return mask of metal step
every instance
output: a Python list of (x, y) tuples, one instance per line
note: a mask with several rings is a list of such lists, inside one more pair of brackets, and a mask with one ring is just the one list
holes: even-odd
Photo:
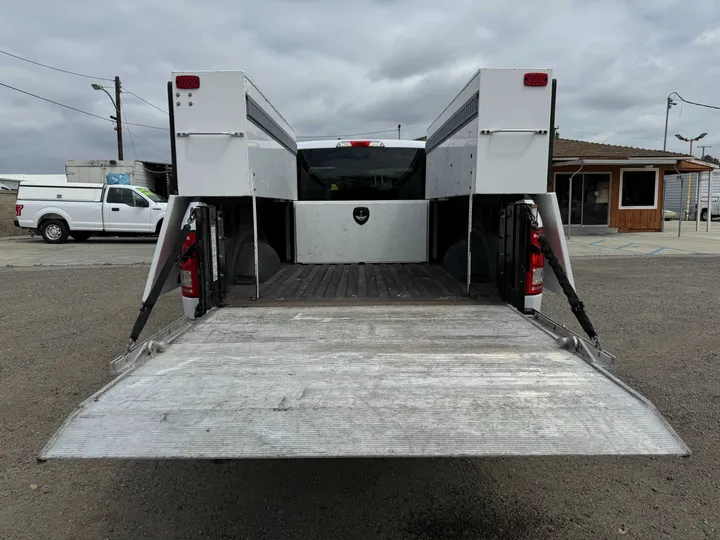
[(114, 381), (80, 406), (41, 452), (41, 458), (292, 458), (308, 457), (622, 455), (689, 454), (689, 450), (651, 405), (600, 368), (557, 346), (555, 339), (524, 316), (504, 305), (387, 304), (344, 306), (297, 306), (218, 309), (190, 327), (165, 350), (130, 367)]

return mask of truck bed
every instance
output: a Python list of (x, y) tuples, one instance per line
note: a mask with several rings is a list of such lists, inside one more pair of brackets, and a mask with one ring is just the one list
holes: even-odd
[(118, 378), (80, 405), (42, 451), (40, 458), (231, 458), (507, 456), (567, 455), (688, 454), (689, 450), (651, 404), (594, 363), (560, 347), (552, 333), (508, 306), (489, 303), (444, 303), (428, 302), (348, 305), (291, 304), (217, 309), (196, 322), (182, 321), (153, 338), (165, 342), (154, 356), (137, 350), (114, 364), (122, 371)]
[[(260, 302), (307, 301), (354, 301), (358, 302), (451, 300), (456, 301), (468, 301), (464, 283), (458, 281), (437, 264), (295, 264), (285, 266), (276, 274), (260, 286)], [(224, 301), (229, 305), (247, 305), (248, 299), (255, 296), (255, 282), (232, 286)], [(490, 283), (486, 286), (473, 284), (475, 300), (501, 301)]]

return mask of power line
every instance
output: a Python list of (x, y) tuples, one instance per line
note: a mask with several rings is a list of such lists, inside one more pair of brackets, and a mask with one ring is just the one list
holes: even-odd
[(162, 149), (157, 146), (156, 146), (140, 136), (134, 133), (134, 137), (140, 140), (155, 149), (161, 152), (166, 153), (167, 153), (167, 149)]
[(6, 51), (0, 50), (0, 53), (17, 59), (23, 61), (36, 65), (49, 69), (60, 72), (73, 75), (90, 79), (111, 81), (114, 79), (102, 77), (97, 77), (75, 72), (58, 68), (51, 66), (38, 62), (13, 54)]
[(127, 93), (131, 95), (150, 106), (162, 112), (167, 115), (169, 114), (168, 112), (148, 101), (133, 92), (126, 89), (122, 89), (123, 93)]
[(142, 127), (152, 129), (160, 130), (169, 131), (169, 128), (167, 127), (154, 126), (150, 125), (135, 123), (127, 122), (123, 122), (123, 124), (128, 125), (139, 127)]
[(53, 104), (71, 110), (93, 117), (106, 121), (113, 122), (109, 119), (68, 105), (63, 104), (47, 98), (19, 89), (1, 82), (0, 81), (0, 86), (2, 86), (10, 89)]
[[(4, 83), (0, 82), (0, 86), (2, 86), (21, 93), (41, 100), (58, 106), (84, 114), (95, 118), (114, 123), (111, 119), (101, 116), (52, 100), (20, 89)], [(124, 122), (122, 124), (153, 129), (169, 131), (169, 128), (136, 123)]]
[[(132, 146), (135, 159), (137, 162), (137, 154), (133, 138), (133, 135), (129, 127), (126, 127), (127, 130), (129, 135), (131, 144)], [(122, 114), (125, 118), (125, 122), (127, 125), (127, 115), (125, 109), (125, 107), (122, 107), (122, 111), (121, 109)]]
[(148, 145), (157, 150), (164, 153), (167, 153), (167, 149), (162, 149), (145, 139), (136, 133), (133, 133), (132, 136), (147, 144)]
[(359, 136), (379, 134), (386, 133), (396, 133), (398, 128), (393, 128), (395, 129), (376, 131), (372, 132), (356, 133), (349, 134), (331, 135), (327, 135), (299, 136), (296, 138), (310, 138), (314, 139), (327, 138), (335, 138), (339, 137), (341, 138)]

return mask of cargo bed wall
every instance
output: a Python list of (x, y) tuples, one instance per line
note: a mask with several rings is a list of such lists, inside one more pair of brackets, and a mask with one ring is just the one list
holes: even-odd
[[(181, 196), (250, 196), (254, 193), (257, 197), (297, 200), (296, 142), (294, 130), (242, 71), (201, 71), (189, 73), (172, 73), (172, 108), (174, 117), (177, 163), (178, 186)], [(183, 77), (197, 77), (197, 88), (181, 88), (188, 85)]]

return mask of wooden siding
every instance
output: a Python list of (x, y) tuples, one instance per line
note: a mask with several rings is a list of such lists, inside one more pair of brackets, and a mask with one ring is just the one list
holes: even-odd
[[(651, 231), (660, 231), (662, 223), (662, 213), (664, 177), (665, 170), (674, 171), (673, 167), (659, 166), (658, 204), (656, 209), (624, 210), (619, 208), (620, 204), (620, 171), (624, 168), (632, 168), (634, 167), (619, 166), (589, 166), (583, 167), (581, 172), (601, 172), (610, 173), (611, 177), (610, 193), (609, 228), (617, 228), (620, 232)], [(572, 173), (578, 170), (579, 166), (553, 166), (553, 173)], [(636, 167), (641, 171), (645, 167)]]

